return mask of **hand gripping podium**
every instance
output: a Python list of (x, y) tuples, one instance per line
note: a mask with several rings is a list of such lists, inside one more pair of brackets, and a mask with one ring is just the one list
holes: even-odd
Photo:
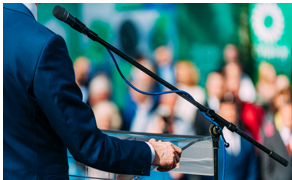
[[(104, 133), (110, 136), (116, 137), (120, 139), (132, 140), (143, 141), (147, 141), (152, 138), (166, 142), (170, 142), (179, 147), (183, 150), (180, 162), (178, 167), (169, 172), (175, 172), (187, 174), (203, 175), (214, 176), (213, 157), (212, 140), (211, 136), (191, 136), (162, 134), (142, 133), (123, 131), (103, 130), (103, 134)], [(70, 179), (74, 180), (103, 179), (111, 179), (124, 180), (141, 179), (141, 176), (129, 175), (122, 175), (96, 170), (80, 163), (79, 162), (79, 166), (83, 169), (83, 172), (78, 174), (71, 170), (70, 163), (69, 164), (69, 173)], [(160, 179), (164, 180), (164, 173), (156, 171), (156, 167), (152, 165), (151, 170), (156, 172), (151, 172), (150, 176), (155, 173), (156, 179), (158, 175)], [(74, 161), (72, 156), (68, 156), (68, 161)]]

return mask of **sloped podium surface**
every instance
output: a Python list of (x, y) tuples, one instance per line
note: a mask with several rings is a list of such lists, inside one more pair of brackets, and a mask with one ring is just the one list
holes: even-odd
[[(181, 159), (178, 167), (169, 172), (175, 172), (187, 174), (205, 175), (212, 176), (214, 175), (213, 166), (213, 159), (212, 140), (210, 136), (191, 136), (162, 134), (142, 133), (123, 131), (103, 130), (104, 134), (122, 139), (142, 141), (148, 141), (152, 138), (166, 142), (170, 142), (179, 147), (183, 150)], [(119, 175), (98, 170), (86, 166), (81, 164), (77, 165), (84, 170), (83, 173), (75, 174), (70, 165), (70, 161), (74, 161), (72, 157), (68, 155), (70, 180), (85, 179), (117, 179), (122, 180), (137, 179), (141, 178), (139, 176), (125, 175)], [(151, 170), (156, 171), (156, 167), (152, 166)], [(161, 180), (165, 176), (161, 173)]]

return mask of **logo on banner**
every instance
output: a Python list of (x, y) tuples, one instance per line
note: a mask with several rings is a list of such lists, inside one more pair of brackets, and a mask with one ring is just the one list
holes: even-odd
[(252, 27), (256, 36), (258, 37), (260, 41), (262, 41), (266, 43), (274, 43), (281, 39), (282, 34), (283, 36), (285, 24), (284, 23), (284, 17), (282, 11), (278, 6), (277, 4), (256, 4), (252, 12), (251, 19), (251, 21)]

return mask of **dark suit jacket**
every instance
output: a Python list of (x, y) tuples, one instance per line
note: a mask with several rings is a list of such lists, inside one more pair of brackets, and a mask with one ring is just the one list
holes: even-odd
[[(197, 135), (201, 135), (206, 136), (210, 135), (209, 130), (209, 128), (212, 123), (207, 119), (206, 118), (198, 109), (195, 117), (195, 119), (194, 126), (196, 134)], [(209, 108), (208, 102), (207, 104), (206, 102), (205, 107)]]
[(24, 180), (43, 179), (68, 179), (67, 147), (76, 160), (95, 168), (116, 173), (150, 175), (151, 151), (146, 142), (128, 141), (110, 137), (102, 133), (96, 126), (94, 115), (90, 107), (82, 102), (80, 89), (76, 86), (72, 62), (69, 56), (64, 39), (49, 30), (35, 20), (31, 12), (22, 4), (3, 4), (3, 129), (3, 179), (20, 179)]
[(263, 153), (261, 157), (261, 170), (263, 178), (263, 180), (291, 180), (292, 178), (292, 157), (289, 157), (288, 152), (280, 135), (278, 131), (276, 130), (275, 129), (275, 133), (270, 137), (264, 139), (264, 145), (271, 150), (275, 151), (278, 154), (284, 158), (289, 162), (289, 166), (285, 167), (271, 158), (266, 154)]
[[(252, 144), (246, 140), (242, 138), (241, 139), (241, 149), (240, 153), (236, 156), (229, 154), (226, 150), (226, 161), (225, 176), (224, 180), (256, 180), (258, 179), (259, 171), (256, 154), (255, 155), (255, 150)], [(219, 178), (217, 179), (221, 180), (222, 179), (223, 165), (223, 153), (224, 143), (220, 140), (218, 157), (219, 163), (218, 162), (219, 169), (218, 167)], [(210, 176), (204, 176), (203, 179), (206, 180), (213, 180), (214, 178)]]
[[(241, 149), (240, 153), (236, 156), (234, 156), (230, 154), (226, 151), (226, 165), (225, 176), (225, 180), (258, 180), (259, 170), (257, 162), (257, 155), (256, 157), (254, 146), (249, 142), (243, 138), (241, 136)], [(221, 179), (222, 174), (223, 170), (222, 166), (223, 162), (223, 151), (224, 145), (220, 139), (219, 156), (219, 179)]]

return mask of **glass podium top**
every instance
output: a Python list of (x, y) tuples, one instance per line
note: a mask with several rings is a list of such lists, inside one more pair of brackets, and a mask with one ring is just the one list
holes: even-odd
[[(183, 150), (180, 162), (178, 167), (169, 172), (174, 172), (188, 174), (203, 175), (214, 176), (213, 165), (213, 159), (212, 140), (210, 136), (196, 136), (176, 135), (164, 134), (142, 133), (125, 131), (103, 130), (103, 133), (116, 138), (127, 140), (148, 141), (153, 137), (156, 141), (160, 140), (164, 142), (170, 142), (179, 147)], [(95, 170), (101, 172), (96, 175), (89, 173), (88, 167), (94, 171), (95, 169), (86, 166), (87, 172), (84, 176), (84, 179), (130, 179), (139, 179), (139, 177), (131, 176), (126, 177), (122, 178), (122, 177), (118, 178), (118, 175), (97, 170)], [(70, 162), (69, 165), (69, 169), (70, 179), (74, 180), (75, 174), (70, 173)], [(156, 167), (152, 166), (151, 170), (156, 171)], [(69, 157), (69, 159), (73, 157)]]

